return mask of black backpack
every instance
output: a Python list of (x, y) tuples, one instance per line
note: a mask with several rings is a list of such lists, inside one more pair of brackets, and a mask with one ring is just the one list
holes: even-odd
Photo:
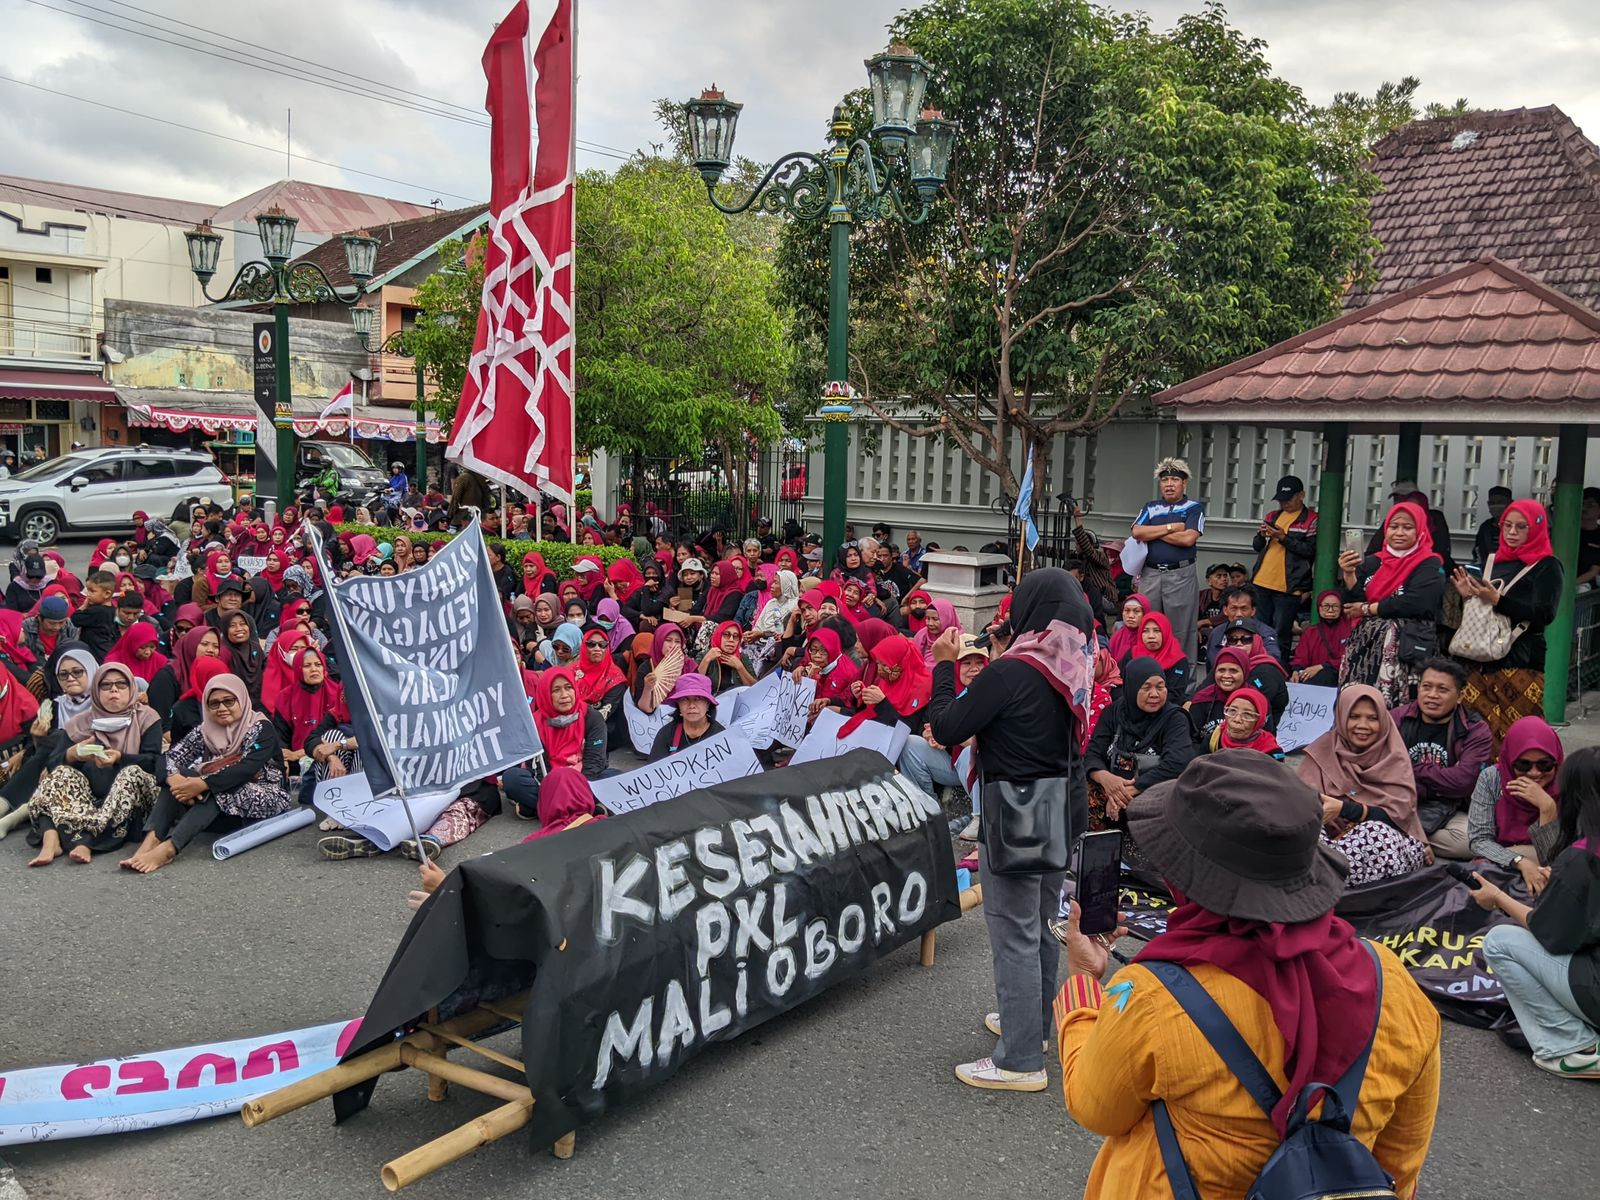
[[(1364, 1049), (1338, 1084), (1310, 1083), (1301, 1092), (1289, 1118), (1285, 1137), (1246, 1192), (1247, 1200), (1395, 1200), (1394, 1182), (1366, 1147), (1349, 1132), (1377, 1027), (1377, 1021)], [(1272, 1077), (1216, 1003), (1185, 968), (1169, 962), (1147, 961), (1145, 965), (1167, 988), (1259, 1106), (1270, 1116), (1282, 1096)], [(1201, 1200), (1185, 1162), (1164, 1101), (1156, 1100), (1152, 1106), (1158, 1143), (1176, 1200)], [(1383, 989), (1382, 965), (1370, 943), (1364, 941), (1376, 968), (1378, 1013), (1381, 1020)], [(1308, 1113), (1320, 1093), (1325, 1095), (1321, 1119), (1309, 1120)]]

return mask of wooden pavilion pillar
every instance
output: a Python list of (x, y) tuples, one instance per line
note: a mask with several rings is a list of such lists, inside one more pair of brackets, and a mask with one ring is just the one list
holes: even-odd
[(1425, 494), (1429, 489), (1424, 485), (1420, 476), (1420, 456), (1422, 429), (1421, 424), (1416, 422), (1404, 422), (1399, 425), (1396, 465), (1393, 480), (1414, 480)]
[(1551, 724), (1564, 723), (1574, 634), (1575, 583), (1577, 568), (1583, 485), (1588, 427), (1581, 425), (1562, 425), (1559, 429), (1551, 527), (1552, 542), (1556, 557), (1564, 566), (1564, 582), (1556, 616), (1546, 630), (1547, 647), (1544, 688), (1544, 716)]

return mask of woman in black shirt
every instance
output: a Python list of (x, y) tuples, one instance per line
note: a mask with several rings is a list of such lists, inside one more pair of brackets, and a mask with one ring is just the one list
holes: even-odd
[[(960, 630), (950, 629), (931, 643), (935, 662), (928, 720), (935, 740), (954, 747), (974, 737), (983, 789), (995, 783), (1066, 779), (1067, 845), (1086, 829), (1087, 819), (1082, 757), (1088, 738), (1087, 702), (1094, 685), (1093, 613), (1079, 583), (1059, 567), (1031, 571), (1016, 589), (1011, 608), (1012, 639), (1006, 650), (958, 696), (957, 660), (961, 647)], [(1050, 1024), (1060, 949), (1045, 923), (1058, 914), (1065, 868), (1038, 873), (998, 874), (990, 868), (987, 849), (980, 851), (985, 921), (990, 934), (999, 1011), (986, 1016), (985, 1026), (1000, 1037), (992, 1055), (956, 1067), (957, 1078), (973, 1087), (1036, 1092), (1047, 1087), (1041, 1045)], [(992, 821), (994, 799), (984, 790), (984, 822)]]
[(656, 733), (647, 761), (656, 762), (723, 731), (724, 727), (710, 716), (717, 706), (708, 677), (691, 671), (681, 675), (666, 702), (677, 707), (675, 718)]
[(1473, 897), (1483, 908), (1504, 912), (1515, 922), (1494, 926), (1484, 938), (1483, 950), (1532, 1049), (1535, 1066), (1563, 1078), (1600, 1080), (1600, 926), (1600, 748), (1586, 747), (1568, 756), (1559, 776), (1558, 817), (1530, 829), (1541, 857), (1550, 863), (1550, 877), (1533, 907), (1514, 899), (1479, 875)]
[(1143, 656), (1131, 658), (1123, 665), (1123, 687), (1119, 700), (1101, 715), (1086, 756), (1091, 824), (1102, 828), (1120, 823), (1123, 810), (1139, 793), (1156, 784), (1177, 778), (1198, 752), (1188, 713), (1172, 702), (1164, 672), (1156, 660)]

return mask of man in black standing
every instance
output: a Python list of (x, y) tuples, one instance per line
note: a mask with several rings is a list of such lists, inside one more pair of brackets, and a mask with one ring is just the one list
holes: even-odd
[(1262, 520), (1253, 542), (1257, 557), (1251, 575), (1258, 618), (1273, 629), (1285, 663), (1292, 643), (1295, 616), (1311, 587), (1317, 536), (1317, 512), (1306, 505), (1304, 482), (1296, 475), (1286, 475), (1279, 480), (1273, 495), (1279, 506)]
[(1490, 517), (1481, 524), (1475, 536), (1473, 561), (1481, 567), (1485, 563), (1488, 555), (1494, 553), (1498, 544), (1500, 520), (1514, 495), (1509, 488), (1497, 485), (1489, 489), (1486, 499)]

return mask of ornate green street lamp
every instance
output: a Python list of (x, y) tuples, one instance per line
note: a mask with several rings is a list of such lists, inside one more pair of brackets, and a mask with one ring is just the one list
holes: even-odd
[[(713, 86), (686, 104), (691, 157), (705, 182), (712, 205), (730, 215), (751, 209), (830, 226), (830, 250), (827, 364), (829, 381), (824, 390), (824, 540), (831, 551), (843, 541), (846, 511), (849, 404), (839, 402), (852, 396), (848, 383), (849, 227), (857, 218), (884, 217), (915, 224), (923, 222), (946, 179), (957, 127), (935, 110), (921, 108), (929, 76), (929, 65), (907, 46), (896, 44), (866, 62), (874, 110), (873, 144), (860, 137), (838, 107), (834, 111), (829, 148), (820, 155), (794, 151), (778, 159), (742, 202), (723, 204), (715, 189), (732, 160), (732, 147), (741, 106)], [(916, 193), (917, 209), (901, 199), (890, 172), (899, 163)]]
[(217, 303), (231, 300), (274, 304), (276, 382), (274, 423), (276, 431), (276, 497), (280, 508), (293, 504), (296, 449), (293, 429), (289, 355), (288, 304), (337, 302), (351, 308), (353, 324), (363, 339), (370, 333), (374, 309), (356, 307), (373, 275), (379, 241), (362, 230), (342, 236), (348, 271), (356, 285), (353, 291), (341, 293), (324, 271), (312, 262), (290, 265), (298, 219), (275, 206), (257, 215), (256, 219), (264, 260), (244, 263), (221, 296), (213, 298), (207, 288), (216, 271), (223, 239), (206, 221), (185, 233), (192, 268), (207, 299)]

